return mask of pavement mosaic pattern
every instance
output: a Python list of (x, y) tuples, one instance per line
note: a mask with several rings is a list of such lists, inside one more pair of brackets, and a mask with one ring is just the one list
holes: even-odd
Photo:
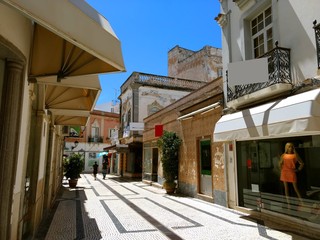
[(114, 176), (109, 176), (104, 181), (99, 174), (96, 181), (91, 174), (83, 174), (79, 180), (77, 188), (70, 189), (65, 180), (61, 195), (57, 200), (51, 219), (46, 221), (40, 230), (37, 239), (56, 240), (80, 239), (143, 240), (161, 240), (170, 239), (177, 240), (182, 239), (189, 240), (235, 239), (239, 240), (244, 239), (280, 239), (297, 240), (310, 239), (299, 234), (299, 232), (289, 231), (275, 224), (268, 224), (250, 219), (247, 215), (239, 212), (197, 199), (178, 195), (167, 195), (163, 189), (148, 185), (140, 181), (131, 181)]

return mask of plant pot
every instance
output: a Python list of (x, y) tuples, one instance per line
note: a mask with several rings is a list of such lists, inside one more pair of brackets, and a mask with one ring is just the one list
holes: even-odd
[(75, 188), (77, 185), (78, 179), (69, 179), (69, 187), (71, 188)]
[(177, 186), (176, 182), (164, 182), (163, 186), (167, 193), (168, 194), (172, 194), (174, 193), (176, 189), (176, 184)]

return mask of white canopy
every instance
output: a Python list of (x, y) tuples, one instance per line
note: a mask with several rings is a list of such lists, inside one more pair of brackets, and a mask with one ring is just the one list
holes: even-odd
[(245, 140), (268, 137), (283, 137), (291, 136), (320, 134), (320, 89), (317, 89), (288, 97), (284, 99), (234, 113), (222, 116), (215, 126), (214, 131), (214, 141), (218, 142), (236, 140)]

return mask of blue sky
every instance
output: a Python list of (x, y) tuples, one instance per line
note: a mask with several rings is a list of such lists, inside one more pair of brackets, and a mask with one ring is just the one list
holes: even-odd
[(104, 74), (99, 76), (102, 89), (97, 105), (114, 100), (120, 95), (120, 87), (134, 71), (152, 74), (167, 76), (167, 55), (169, 50), (178, 45), (184, 48), (197, 51), (207, 45), (220, 48), (221, 46), (221, 30), (214, 18), (219, 14), (220, 4), (218, 0), (85, 0), (109, 21), (114, 31), (120, 40), (126, 69), (126, 73)]

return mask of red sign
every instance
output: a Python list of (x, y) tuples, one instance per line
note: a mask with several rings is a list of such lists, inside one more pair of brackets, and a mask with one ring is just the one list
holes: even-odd
[(155, 137), (161, 137), (163, 134), (163, 125), (155, 125)]
[(231, 142), (229, 145), (229, 151), (233, 151), (233, 144)]
[(247, 159), (247, 168), (250, 169), (252, 168), (252, 160), (251, 159)]

